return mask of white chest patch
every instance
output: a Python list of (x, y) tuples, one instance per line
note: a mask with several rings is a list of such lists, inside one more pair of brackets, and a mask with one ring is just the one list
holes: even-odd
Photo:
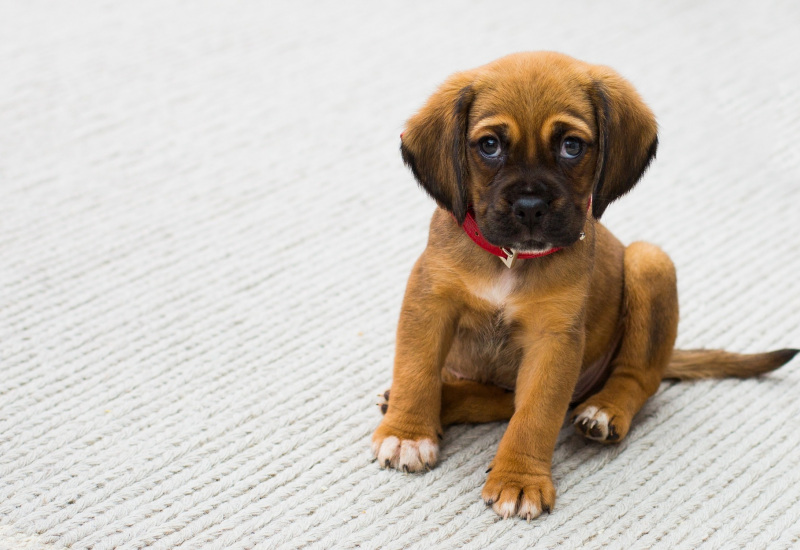
[(478, 285), (470, 289), (474, 295), (489, 302), (499, 308), (505, 308), (508, 304), (508, 299), (516, 287), (517, 282), (517, 278), (511, 270), (501, 272), (503, 273), (496, 278)]

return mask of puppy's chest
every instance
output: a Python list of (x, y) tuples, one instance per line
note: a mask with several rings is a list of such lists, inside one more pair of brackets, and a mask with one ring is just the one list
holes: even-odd
[(510, 270), (501, 272), (499, 276), (492, 279), (475, 281), (468, 286), (468, 290), (476, 300), (476, 305), (482, 309), (487, 305), (494, 309), (499, 310), (503, 313), (505, 317), (511, 317), (516, 309), (513, 302), (512, 297), (519, 283), (519, 278)]
[(473, 300), (471, 306), (463, 313), (450, 362), (451, 369), (460, 377), (499, 385), (504, 387), (513, 388), (521, 355), (517, 334), (519, 329), (513, 315), (517, 308), (518, 288), (519, 280), (510, 273), (502, 275), (491, 281), (482, 281), (469, 287)]

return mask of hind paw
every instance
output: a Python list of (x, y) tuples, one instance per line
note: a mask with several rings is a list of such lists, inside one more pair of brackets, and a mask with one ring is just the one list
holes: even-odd
[(577, 432), (589, 439), (606, 443), (617, 443), (627, 435), (629, 424), (622, 414), (617, 414), (611, 407), (601, 407), (585, 403), (576, 408), (571, 420)]

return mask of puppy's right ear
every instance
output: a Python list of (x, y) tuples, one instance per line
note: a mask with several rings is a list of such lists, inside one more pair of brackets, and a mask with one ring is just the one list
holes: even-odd
[(423, 108), (409, 120), (402, 135), (401, 151), (404, 162), (409, 166), (418, 182), (439, 205), (453, 214), (461, 225), (466, 217), (468, 205), (468, 195), (466, 182), (468, 175), (466, 134), (469, 111), (474, 95), (471, 73), (457, 73), (449, 78), (429, 99)]

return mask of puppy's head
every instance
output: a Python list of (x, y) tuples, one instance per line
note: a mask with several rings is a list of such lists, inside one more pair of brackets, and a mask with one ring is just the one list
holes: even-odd
[[(630, 84), (609, 68), (590, 65), (560, 54), (541, 52), (513, 54), (474, 70), (458, 73), (450, 77), (408, 123), (400, 146), (403, 158), (423, 188), (461, 224), (470, 208), (485, 238), (495, 245), (526, 251), (568, 245), (578, 240), (587, 214), (599, 219), (608, 205), (634, 187), (656, 152), (657, 130), (655, 118)], [(591, 196), (592, 212), (586, 211)]]

